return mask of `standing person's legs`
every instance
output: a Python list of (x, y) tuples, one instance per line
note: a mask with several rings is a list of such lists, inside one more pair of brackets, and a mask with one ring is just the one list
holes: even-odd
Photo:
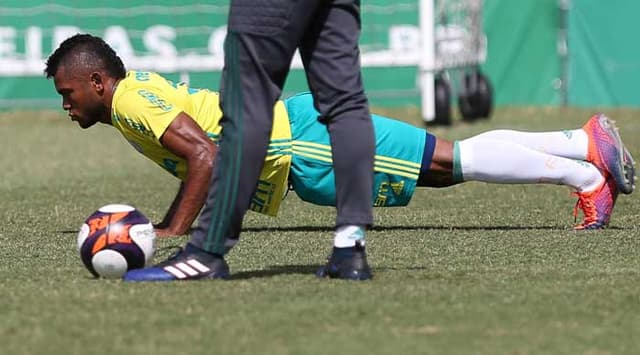
[(230, 6), (228, 34), (225, 43), (225, 66), (221, 80), (222, 132), (218, 156), (207, 199), (191, 239), (191, 243), (210, 252), (223, 255), (226, 237), (238, 238), (243, 218), (250, 204), (264, 160), (272, 126), (273, 107), (281, 92), (297, 42), (297, 33), (289, 30), (293, 9), (287, 0), (266, 2), (241, 0), (233, 0)]
[(319, 120), (327, 125), (331, 139), (333, 164), (336, 178), (337, 212), (336, 226), (349, 225), (369, 226), (373, 224), (372, 206), (373, 164), (375, 152), (375, 142), (373, 126), (369, 112), (368, 101), (365, 94), (361, 76), (358, 43), (360, 31), (359, 1), (336, 1), (319, 10), (311, 26), (300, 43), (300, 52), (306, 68), (308, 81), (313, 94), (316, 107), (321, 114)]
[(373, 224), (372, 201), (373, 177), (373, 167), (375, 152), (375, 136), (361, 77), (358, 43), (360, 28), (359, 1), (349, 0), (335, 0), (320, 7), (299, 45), (300, 51), (307, 75), (307, 79), (314, 97), (314, 104), (321, 115), (318, 119), (327, 125), (331, 141), (333, 166), (335, 175), (337, 217), (333, 251), (326, 265), (318, 270), (317, 275), (321, 277), (327, 276), (346, 279), (366, 280), (372, 277), (366, 258), (364, 246), (364, 228)]

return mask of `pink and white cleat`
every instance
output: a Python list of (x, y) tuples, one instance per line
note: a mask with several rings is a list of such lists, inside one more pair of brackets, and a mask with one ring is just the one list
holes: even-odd
[(587, 155), (587, 160), (593, 164), (602, 172), (605, 177), (611, 176), (614, 180), (618, 191), (628, 195), (634, 191), (635, 170), (633, 158), (624, 145), (621, 139), (614, 121), (610, 120), (605, 114), (595, 114), (589, 120), (582, 128), (587, 134), (589, 138), (589, 143)]

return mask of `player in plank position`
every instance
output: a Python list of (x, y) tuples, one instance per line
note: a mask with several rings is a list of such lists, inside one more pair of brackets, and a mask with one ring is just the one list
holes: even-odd
[[(553, 132), (524, 132), (509, 130), (495, 130), (453, 142), (437, 138), (419, 127), (373, 114), (376, 144), (373, 197), (375, 207), (405, 206), (410, 200), (416, 187), (445, 187), (468, 181), (478, 181), (501, 184), (525, 184), (548, 183), (568, 186), (575, 191), (585, 219), (574, 228), (580, 230), (600, 229), (608, 225), (619, 191), (628, 194), (633, 191), (634, 173), (633, 159), (625, 147), (612, 121), (602, 114), (593, 115), (582, 128)], [(54, 80), (55, 89), (62, 97), (62, 107), (79, 126), (86, 129), (99, 122), (114, 126), (135, 149), (181, 180), (180, 188), (164, 219), (157, 226), (157, 236), (181, 235), (187, 233), (203, 205), (216, 154), (216, 142), (221, 135), (219, 99), (217, 93), (172, 82), (155, 73), (140, 71), (127, 71), (117, 54), (99, 38), (87, 35), (78, 35), (66, 41), (47, 59), (45, 75)], [(302, 200), (319, 205), (335, 205), (335, 194), (329, 137), (326, 128), (318, 121), (311, 94), (303, 93), (279, 102), (274, 107), (274, 121), (268, 153), (251, 206), (253, 211), (275, 216), (289, 185)], [(188, 270), (177, 269), (168, 259), (153, 267), (153, 278), (148, 280), (149, 270), (145, 271), (145, 281), (228, 277), (228, 266), (201, 264)], [(206, 254), (193, 238), (187, 246), (194, 253)], [(237, 241), (237, 235), (228, 235), (226, 247), (230, 249)], [(138, 280), (136, 269), (125, 274), (125, 280)]]

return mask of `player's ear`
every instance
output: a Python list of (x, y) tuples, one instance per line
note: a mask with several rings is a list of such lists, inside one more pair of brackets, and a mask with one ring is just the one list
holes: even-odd
[(104, 78), (100, 72), (92, 72), (90, 75), (90, 85), (94, 88), (96, 92), (100, 93), (104, 92)]

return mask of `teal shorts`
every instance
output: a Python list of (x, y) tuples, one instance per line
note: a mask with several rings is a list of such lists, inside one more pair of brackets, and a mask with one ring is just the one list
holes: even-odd
[[(286, 99), (285, 103), (291, 124), (293, 149), (291, 170), (289, 179), (294, 191), (303, 200), (318, 205), (335, 206), (336, 202), (335, 179), (332, 164), (330, 138), (326, 126), (317, 120), (319, 113), (314, 109), (312, 97), (308, 92)], [(375, 133), (376, 147), (374, 170), (373, 206), (378, 207), (407, 206), (413, 194), (420, 172), (427, 134), (425, 130), (403, 122), (372, 114)]]

